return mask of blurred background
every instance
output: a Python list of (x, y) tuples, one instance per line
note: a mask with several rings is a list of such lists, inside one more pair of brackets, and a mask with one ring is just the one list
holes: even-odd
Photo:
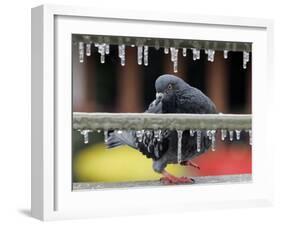
[[(191, 49), (187, 49), (187, 56), (183, 57), (180, 49), (178, 56), (178, 73), (173, 73), (173, 65), (170, 59), (170, 54), (166, 55), (163, 48), (157, 49), (149, 47), (149, 66), (137, 65), (137, 47), (126, 46), (126, 65), (121, 67), (117, 45), (110, 45), (110, 54), (106, 55), (104, 64), (100, 64), (100, 55), (96, 47), (92, 44), (91, 56), (85, 56), (84, 63), (79, 63), (78, 43), (73, 43), (72, 56), (73, 90), (73, 112), (143, 112), (155, 98), (155, 92), (154, 83), (159, 75), (169, 73), (178, 76), (210, 97), (216, 105), (219, 112), (226, 113), (232, 113), (251, 114), (251, 59), (247, 66), (247, 69), (243, 69), (243, 52), (228, 52), (228, 59), (223, 59), (223, 51), (216, 51), (214, 63), (207, 61), (207, 55), (201, 50), (200, 60), (193, 61)], [(162, 176), (154, 172), (152, 168), (152, 161), (137, 151), (125, 146), (109, 150), (105, 149), (103, 133), (89, 133), (89, 144), (84, 144), (82, 135), (77, 131), (73, 131), (72, 151), (73, 157), (73, 182), (108, 182), (131, 181), (158, 179)], [(217, 175), (251, 173), (251, 146), (249, 145), (248, 134), (242, 132), (240, 141), (221, 141), (217, 136), (216, 149), (215, 153), (211, 151), (193, 160), (202, 168), (200, 170), (176, 165), (169, 165), (167, 170), (176, 175), (186, 175), (190, 176), (203, 175)]]

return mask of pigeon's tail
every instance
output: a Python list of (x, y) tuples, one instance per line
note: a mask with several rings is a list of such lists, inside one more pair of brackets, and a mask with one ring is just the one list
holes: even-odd
[(136, 149), (137, 147), (135, 141), (135, 136), (133, 131), (122, 131), (118, 130), (120, 131), (112, 131), (108, 132), (107, 137), (108, 135), (106, 144), (108, 149), (116, 147), (123, 145), (127, 145), (131, 147)]

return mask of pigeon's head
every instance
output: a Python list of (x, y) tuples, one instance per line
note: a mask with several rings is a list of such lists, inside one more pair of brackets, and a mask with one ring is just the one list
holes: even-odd
[(177, 93), (186, 88), (187, 84), (180, 78), (176, 76), (168, 74), (165, 74), (158, 77), (155, 83), (156, 95), (156, 99), (168, 99), (175, 95)]

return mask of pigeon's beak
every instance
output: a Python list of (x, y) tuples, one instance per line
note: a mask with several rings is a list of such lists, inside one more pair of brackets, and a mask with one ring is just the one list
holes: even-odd
[(160, 92), (157, 92), (156, 95), (156, 99), (161, 100), (162, 99), (164, 94)]

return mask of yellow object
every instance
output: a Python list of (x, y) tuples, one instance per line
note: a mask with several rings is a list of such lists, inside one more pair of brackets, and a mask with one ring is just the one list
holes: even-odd
[[(152, 160), (147, 158), (138, 151), (131, 148), (127, 146), (122, 146), (111, 149), (106, 149), (103, 143), (100, 143), (89, 147), (81, 151), (74, 156), (73, 166), (73, 170), (74, 176), (77, 182), (121, 182), (130, 181), (151, 180), (155, 180), (159, 179), (163, 176), (153, 171), (152, 166)], [(178, 165), (168, 165), (167, 170), (173, 174), (178, 176), (182, 176), (186, 175), (186, 168), (182, 166)]]

